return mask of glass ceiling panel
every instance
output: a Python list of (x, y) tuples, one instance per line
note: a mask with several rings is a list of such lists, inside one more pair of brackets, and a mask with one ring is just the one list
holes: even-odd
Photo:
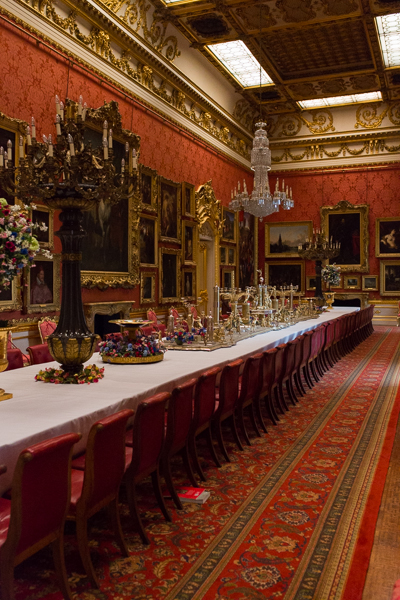
[(400, 13), (390, 14), (385, 16), (377, 17), (375, 19), (378, 31), (384, 63), (386, 67), (391, 67), (400, 66)]
[[(209, 45), (207, 47), (218, 59), (225, 67), (239, 82), (244, 87), (250, 87), (260, 85), (260, 63), (241, 40)], [(261, 69), (261, 85), (274, 83), (264, 69)]]
[(306, 100), (298, 101), (298, 105), (302, 108), (306, 109), (309, 108), (316, 108), (320, 107), (347, 104), (381, 100), (382, 96), (380, 90), (375, 92), (370, 92), (366, 93), (349, 95), (326, 98)]

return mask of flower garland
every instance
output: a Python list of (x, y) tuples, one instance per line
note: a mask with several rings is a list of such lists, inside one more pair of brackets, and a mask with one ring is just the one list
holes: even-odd
[(100, 368), (93, 364), (85, 367), (83, 369), (80, 373), (65, 372), (61, 369), (49, 368), (40, 371), (35, 377), (35, 381), (41, 381), (45, 383), (66, 384), (81, 384), (88, 383), (86, 384), (97, 383), (100, 379), (104, 378), (104, 367)]
[(163, 354), (166, 350), (159, 341), (158, 337), (151, 334), (147, 336), (138, 334), (135, 338), (131, 339), (128, 331), (124, 331), (124, 333), (108, 334), (105, 340), (99, 344), (99, 352), (103, 359), (118, 357), (129, 358), (147, 357)]
[[(29, 267), (34, 266), (33, 263), (34, 258), (40, 249), (39, 242), (34, 236), (32, 232), (35, 226), (30, 219), (23, 213), (18, 205), (9, 205), (4, 198), (0, 198), (0, 287), (8, 287), (17, 274), (25, 267)], [(48, 250), (43, 250), (42, 254), (49, 258), (53, 257)], [(47, 226), (43, 224), (39, 225), (40, 230), (47, 230)], [(31, 208), (35, 208), (33, 204)]]
[(339, 285), (340, 281), (340, 272), (341, 270), (339, 266), (333, 265), (328, 265), (322, 268), (321, 272), (321, 276), (322, 280), (330, 285)]

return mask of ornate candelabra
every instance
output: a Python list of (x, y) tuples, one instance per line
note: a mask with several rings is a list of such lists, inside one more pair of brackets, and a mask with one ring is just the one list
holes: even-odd
[(301, 258), (315, 261), (316, 286), (315, 293), (316, 302), (322, 305), (324, 298), (322, 293), (321, 272), (323, 260), (334, 258), (339, 255), (340, 249), (340, 242), (333, 242), (333, 237), (329, 240), (320, 229), (313, 230), (313, 231), (313, 238), (307, 238), (305, 244), (298, 246), (298, 253)]
[(43, 135), (43, 142), (37, 141), (35, 119), (27, 128), (25, 141), (21, 135), (19, 141), (19, 166), (13, 164), (11, 140), (7, 145), (7, 149), (0, 148), (0, 184), (7, 192), (22, 199), (27, 203), (36, 200), (52, 209), (61, 209), (60, 219), (63, 224), (57, 234), (62, 244), (62, 293), (61, 312), (57, 329), (48, 338), (50, 352), (66, 371), (78, 372), (93, 353), (97, 336), (90, 331), (85, 321), (81, 292), (81, 256), (82, 240), (86, 234), (82, 227), (83, 212), (102, 202), (113, 205), (134, 194), (137, 183), (137, 173), (136, 150), (130, 151), (129, 144), (125, 145), (125, 156), (117, 170), (113, 160), (113, 135), (106, 120), (103, 124), (103, 138), (101, 147), (93, 148), (91, 142), (86, 142), (84, 137), (86, 116), (88, 109), (81, 96), (78, 104), (69, 100), (64, 105), (56, 95), (55, 138)]

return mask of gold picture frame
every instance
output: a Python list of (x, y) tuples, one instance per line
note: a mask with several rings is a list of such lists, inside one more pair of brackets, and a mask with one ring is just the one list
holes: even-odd
[(331, 284), (330, 287), (332, 289), (342, 289), (343, 287), (343, 277), (340, 273), (339, 275), (339, 283), (336, 285)]
[(159, 299), (161, 303), (170, 303), (180, 301), (181, 295), (181, 249), (174, 249), (161, 247), (159, 250)]
[(158, 246), (158, 217), (147, 214), (141, 214), (139, 221), (139, 259), (141, 267), (156, 267), (158, 264), (158, 254), (157, 250)]
[(195, 266), (197, 262), (196, 258), (197, 240), (197, 230), (195, 221), (191, 221), (183, 220), (182, 223), (182, 260), (183, 264), (187, 265), (191, 265)]
[(0, 312), (4, 312), (21, 310), (22, 306), (22, 300), (20, 290), (20, 275), (17, 275), (11, 282), (9, 287), (5, 288), (1, 288), (0, 297)]
[[(6, 151), (8, 139), (10, 139), (12, 143), (12, 154), (13, 158), (12, 161), (17, 167), (19, 163), (19, 136), (21, 135), (25, 141), (25, 139), (28, 123), (19, 119), (9, 117), (0, 111), (0, 144)], [(20, 200), (10, 195), (0, 185), (0, 198), (5, 198), (9, 204), (21, 204)]]
[(347, 201), (342, 201), (334, 206), (323, 206), (320, 210), (322, 228), (327, 238), (335, 243), (340, 242), (340, 252), (339, 256), (331, 259), (330, 264), (334, 263), (341, 267), (341, 272), (368, 272), (369, 268), (368, 263), (368, 257), (369, 235), (368, 227), (369, 205), (365, 204), (360, 204), (354, 205)]
[(347, 274), (343, 275), (343, 281), (344, 279), (343, 288), (346, 289), (361, 289), (361, 277), (358, 275), (345, 275)]
[(278, 289), (280, 289), (280, 287), (293, 285), (294, 286), (298, 286), (298, 292), (304, 292), (304, 261), (300, 261), (296, 262), (292, 261), (265, 261), (265, 279), (267, 285), (274, 286)]
[(159, 176), (159, 213), (160, 217), (159, 234), (159, 238), (161, 241), (181, 244), (181, 184)]
[[(38, 241), (40, 247), (48, 249), (52, 251), (54, 246), (54, 210), (42, 205), (35, 205), (36, 208), (30, 207), (30, 217), (32, 221), (36, 225), (33, 230), (33, 234)], [(47, 227), (47, 231), (42, 231), (40, 228), (40, 223), (44, 223)]]
[(156, 293), (155, 285), (156, 281), (156, 272), (152, 272), (142, 271), (140, 275), (140, 304), (151, 304), (155, 303)]
[(35, 258), (35, 267), (31, 267), (28, 271), (26, 294), (26, 304), (28, 313), (42, 313), (55, 312), (60, 310), (60, 291), (61, 285), (60, 270), (61, 254), (54, 254), (51, 259), (43, 256), (39, 253)]
[(157, 171), (143, 165), (139, 165), (139, 178), (140, 200), (141, 201), (140, 210), (153, 213), (158, 213), (158, 190)]
[(383, 296), (393, 296), (400, 297), (400, 261), (384, 261), (383, 259), (380, 263), (380, 294)]
[[(109, 287), (118, 287), (131, 288), (139, 284), (140, 279), (139, 266), (139, 211), (140, 207), (139, 170), (136, 170), (132, 194), (128, 199), (124, 199), (112, 207), (99, 205), (84, 213), (83, 228), (88, 232), (83, 241), (81, 281), (83, 287), (105, 289)], [(120, 170), (121, 161), (125, 156), (125, 143), (129, 144), (130, 150), (126, 168), (133, 168), (133, 160), (132, 150), (135, 149), (138, 160), (140, 152), (140, 137), (133, 133), (122, 128), (122, 121), (117, 102), (112, 101), (96, 109), (88, 109), (85, 121), (85, 140), (90, 141), (96, 146), (101, 146), (103, 133), (103, 123), (106, 119), (109, 127), (113, 129), (113, 158), (116, 169)], [(103, 208), (103, 224), (100, 212)]]
[(221, 270), (221, 288), (233, 288), (235, 287), (236, 275), (236, 271), (235, 267), (230, 267), (224, 266)]
[(220, 246), (220, 264), (221, 266), (227, 264), (227, 247), (225, 246)]
[(225, 242), (236, 244), (237, 240), (237, 236), (238, 220), (236, 212), (225, 207), (222, 207), (223, 224), (222, 229), (222, 241)]
[(365, 291), (378, 291), (379, 287), (378, 286), (378, 282), (379, 276), (377, 275), (362, 275), (362, 290)]
[(184, 268), (182, 270), (182, 297), (192, 301), (196, 299), (197, 295), (196, 294), (196, 269)]
[(316, 290), (316, 277), (315, 275), (313, 276), (306, 276), (306, 289), (307, 291), (311, 291)]
[(195, 208), (195, 186), (186, 182), (182, 182), (182, 215), (186, 217), (191, 217), (195, 218), (196, 209)]
[(376, 245), (375, 250), (376, 257), (385, 258), (400, 258), (400, 217), (386, 217), (382, 218), (376, 219), (375, 242)]
[(311, 239), (313, 231), (313, 221), (298, 221), (294, 222), (273, 222), (265, 224), (265, 258), (299, 258), (298, 247), (301, 244), (305, 244), (307, 239)]

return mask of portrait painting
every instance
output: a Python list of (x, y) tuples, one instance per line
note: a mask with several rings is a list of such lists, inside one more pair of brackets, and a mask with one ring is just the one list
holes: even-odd
[[(244, 290), (246, 287), (255, 286), (255, 220), (254, 216), (246, 212), (244, 212), (239, 214), (238, 239), (238, 251), (239, 287)], [(233, 262), (229, 262), (229, 265), (235, 263), (235, 259)]]
[(35, 259), (35, 266), (29, 270), (27, 294), (27, 302), (28, 312), (41, 312), (46, 311), (59, 310), (60, 306), (60, 255), (54, 255), (51, 260), (39, 255)]
[(344, 289), (358, 289), (361, 287), (360, 284), (360, 276), (350, 275), (344, 275)]
[(378, 275), (363, 275), (362, 278), (362, 289), (365, 291), (378, 291)]
[(339, 254), (329, 260), (329, 264), (336, 264), (341, 267), (341, 271), (355, 271), (368, 272), (368, 244), (369, 240), (368, 227), (368, 223), (369, 205), (353, 205), (346, 201), (342, 201), (333, 207), (321, 207), (321, 220), (326, 237), (334, 244), (339, 244)]
[(140, 282), (140, 303), (142, 304), (155, 303), (155, 279), (156, 275), (155, 272), (142, 272)]
[(183, 215), (193, 217), (195, 216), (195, 189), (194, 185), (184, 182), (182, 185), (182, 209)]
[(52, 249), (53, 245), (53, 226), (54, 212), (46, 207), (36, 206), (36, 208), (31, 210), (31, 219), (34, 227), (33, 231), (41, 247)]
[(184, 221), (183, 224), (183, 259), (185, 264), (195, 264), (195, 242), (194, 233), (195, 231), (194, 226), (194, 222)]
[(265, 257), (298, 257), (298, 246), (305, 244), (307, 240), (311, 238), (313, 230), (312, 221), (305, 221), (303, 222), (288, 222), (266, 223), (265, 228), (265, 238), (266, 242), (265, 253)]
[(19, 310), (22, 306), (20, 290), (19, 286), (20, 284), (20, 277), (18, 276), (11, 281), (9, 286), (0, 286), (0, 311), (6, 311)]
[(376, 257), (395, 257), (400, 258), (400, 217), (396, 218), (387, 217), (389, 218), (376, 219)]
[(380, 276), (380, 291), (381, 295), (388, 296), (400, 296), (400, 261), (381, 261), (380, 266), (381, 271)]
[[(15, 165), (15, 160), (16, 154), (15, 154), (18, 150), (18, 144), (16, 144), (16, 132), (0, 127), (0, 147), (3, 147), (6, 152), (7, 150), (7, 144), (9, 139), (12, 144), (13, 158), (13, 162)], [(13, 205), (15, 202), (14, 196), (12, 196), (6, 192), (6, 190), (0, 185), (0, 198), (6, 199), (8, 203)]]
[(195, 285), (195, 270), (184, 269), (182, 273), (182, 296), (188, 299), (194, 299), (196, 294)]
[(144, 166), (140, 164), (140, 194), (142, 206), (141, 208), (147, 212), (157, 212), (157, 172), (154, 170)]
[(160, 291), (160, 300), (162, 303), (176, 301), (179, 299), (181, 290), (180, 289), (180, 250), (160, 248), (160, 267), (159, 271), (160, 283), (159, 287)]
[(180, 244), (180, 222), (181, 224), (179, 207), (180, 195), (179, 184), (160, 178), (160, 239), (164, 241), (172, 241)]
[(140, 264), (142, 265), (155, 266), (157, 259), (157, 249), (156, 251), (157, 239), (156, 232), (157, 222), (156, 218), (147, 217), (142, 215), (139, 222), (139, 248)]
[(236, 217), (235, 212), (227, 209), (228, 208), (223, 207), (223, 223), (222, 240), (230, 242), (236, 242)]
[(151, 206), (152, 202), (152, 180), (151, 175), (146, 173), (141, 173), (141, 195), (142, 203), (146, 205)]
[(282, 287), (290, 287), (290, 285), (297, 286), (298, 291), (304, 291), (304, 263), (302, 262), (297, 263), (279, 262), (266, 262), (265, 275), (267, 284), (275, 287), (279, 289)]
[(220, 264), (222, 265), (226, 264), (227, 259), (226, 254), (227, 256), (227, 248), (223, 246), (221, 246), (220, 249)]

